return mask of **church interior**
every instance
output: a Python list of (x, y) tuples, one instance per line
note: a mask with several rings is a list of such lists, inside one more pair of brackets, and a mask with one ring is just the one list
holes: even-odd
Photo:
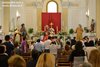
[(0, 67), (7, 67), (11, 66), (22, 67), (100, 67), (100, 19), (100, 0), (0, 0)]

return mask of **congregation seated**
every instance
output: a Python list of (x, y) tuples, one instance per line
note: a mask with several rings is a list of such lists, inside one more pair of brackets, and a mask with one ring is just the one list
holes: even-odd
[(67, 67), (71, 67), (71, 63), (67, 60), (69, 60), (69, 55), (70, 55), (72, 50), (70, 49), (69, 45), (66, 44), (65, 47), (65, 49), (61, 50), (63, 49), (58, 49), (57, 51), (59, 52), (57, 52), (56, 65), (58, 67), (64, 67), (62, 66)]
[(65, 48), (63, 52), (63, 55), (70, 55), (72, 51), (70, 47), (69, 48), (69, 44), (68, 46), (66, 43)]
[(76, 43), (76, 37), (73, 37), (73, 39), (71, 39), (71, 46), (75, 45)]
[[(71, 49), (71, 45), (72, 46), (70, 41), (67, 41), (66, 43)], [(75, 45), (75, 44), (74, 43), (74, 45)]]
[(84, 42), (85, 40), (84, 45), (87, 46), (89, 45), (89, 38), (88, 37), (84, 37)]
[(90, 54), (93, 49), (97, 49), (94, 45), (94, 41), (92, 40), (91, 39), (86, 47), (84, 47), (84, 51), (86, 52), (87, 58), (88, 59)]
[(15, 54), (16, 55), (11, 56), (8, 60), (8, 67), (26, 67), (26, 63), (23, 57)]
[(94, 45), (94, 41), (92, 40), (90, 40), (88, 44), (84, 46), (89, 47), (93, 47)]
[(8, 55), (9, 54), (5, 53), (6, 49), (6, 46), (4, 45), (0, 45), (0, 67), (8, 67), (8, 61), (7, 63), (8, 59)]
[[(3, 63), (5, 63), (1, 61), (3, 58), (1, 56), (2, 55), (5, 57), (4, 60), (2, 61), (7, 60), (9, 61), (8, 62), (9, 66), (20, 67), (16, 65), (21, 65), (21, 67), (46, 67), (44, 66), (48, 67), (46, 66), (51, 67), (55, 67), (56, 63), (58, 63), (59, 66), (60, 62), (59, 64), (60, 61), (62, 64), (62, 61), (65, 62), (65, 66), (68, 65), (70, 65), (70, 61), (71, 62), (73, 63), (73, 67), (77, 59), (81, 59), (81, 61), (84, 61), (85, 52), (86, 52), (86, 56), (88, 61), (93, 65), (95, 62), (92, 63), (90, 60), (91, 56), (90, 58), (91, 53), (95, 48), (97, 51), (97, 48), (100, 49), (100, 41), (95, 42), (97, 43), (97, 44), (96, 48), (93, 40), (88, 41), (90, 40), (87, 37), (87, 39), (82, 41), (81, 43), (81, 41), (77, 41), (77, 43), (75, 39), (71, 40), (73, 39), (69, 39), (66, 43), (65, 45), (63, 38), (62, 40), (63, 37), (58, 38), (56, 37), (53, 38), (49, 36), (48, 39), (43, 42), (39, 41), (41, 40), (39, 38), (33, 47), (33, 43), (34, 44), (32, 41), (31, 45), (32, 43), (32, 48), (30, 48), (27, 44), (27, 39), (23, 37), (23, 41), (21, 42), (21, 46), (18, 42), (14, 41), (13, 44), (14, 42), (14, 47), (13, 45), (10, 41), (9, 38), (8, 34), (6, 37), (5, 35), (5, 39), (9, 40), (8, 41), (3, 43), (4, 44), (2, 45), (7, 47), (7, 49), (6, 53), (9, 51), (8, 48), (8, 46), (10, 50), (11, 48), (11, 55), (14, 50), (14, 54), (12, 57), (10, 54), (10, 57), (8, 52), (8, 56), (5, 54), (5, 50), (3, 53), (0, 53), (0, 59), (0, 65), (4, 65)], [(11, 43), (13, 48), (9, 47), (8, 44), (8, 42), (11, 46)], [(79, 66), (81, 67), (85, 67), (83, 63), (82, 65)], [(71, 50), (70, 46), (73, 46), (71, 47), (75, 49), (72, 49)], [(32, 53), (32, 59), (31, 57), (31, 51)], [(98, 56), (94, 53), (97, 56), (93, 57), (95, 58)], [(20, 58), (18, 61), (15, 59), (17, 59)], [(8, 57), (11, 59), (8, 60)], [(4, 67), (5, 66), (0, 66), (0, 67)], [(83, 47), (85, 48), (83, 51)], [(82, 45), (85, 44), (85, 46)], [(0, 52), (2, 50), (1, 48)], [(18, 62), (18, 64), (15, 63)], [(97, 67), (99, 66), (94, 66)], [(28, 52), (29, 50), (30, 52)], [(17, 58), (15, 58), (16, 56)], [(58, 62), (56, 62), (57, 60)], [(97, 63), (99, 63), (98, 61)], [(29, 48), (31, 49), (28, 49)], [(17, 54), (19, 55), (16, 55)], [(20, 55), (22, 56), (19, 56)], [(8, 64), (7, 66), (8, 67)], [(2, 62), (2, 64), (1, 63)]]

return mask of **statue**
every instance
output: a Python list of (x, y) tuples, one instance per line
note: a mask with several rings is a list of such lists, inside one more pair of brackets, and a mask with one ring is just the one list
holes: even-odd
[(94, 32), (95, 30), (95, 23), (94, 19), (92, 19), (90, 27), (91, 27), (91, 28), (90, 32)]
[(79, 25), (76, 30), (77, 35), (76, 38), (78, 41), (82, 39), (83, 31), (83, 29), (81, 25), (79, 23)]
[(25, 37), (27, 36), (27, 32), (25, 26), (25, 24), (21, 24), (21, 28), (20, 31), (22, 36)]

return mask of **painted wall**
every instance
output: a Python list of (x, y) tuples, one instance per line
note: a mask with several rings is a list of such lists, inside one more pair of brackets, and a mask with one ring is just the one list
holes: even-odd
[[(36, 15), (37, 12), (35, 7), (33, 6), (26, 6), (26, 5), (23, 1), (23, 6), (21, 7), (11, 7), (10, 10), (10, 22), (14, 24), (15, 26), (15, 28), (19, 28), (20, 29), (22, 23), (24, 23), (26, 27), (27, 31), (28, 31), (29, 28), (34, 28), (34, 32), (38, 31), (37, 30), (37, 13)], [(17, 19), (16, 14), (17, 10), (20, 15), (20, 17), (21, 18)], [(13, 25), (12, 28), (14, 28)]]
[[(22, 23), (25, 23), (27, 29), (30, 28), (34, 28), (34, 30), (35, 32), (40, 31), (41, 31), (41, 14), (42, 12), (46, 12), (46, 6), (49, 0), (44, 0), (43, 6), (41, 3), (42, 0), (37, 0), (39, 4), (36, 6), (34, 6), (32, 2), (30, 3), (29, 1), (28, 6), (26, 2), (23, 2), (23, 6), (21, 7), (15, 8), (11, 7), (10, 10), (10, 14), (9, 12), (10, 16), (10, 20), (7, 22), (13, 23), (13, 21), (16, 28), (17, 26), (15, 25), (18, 25), (19, 27), (17, 28), (20, 28), (20, 26)], [(69, 0), (73, 3), (79, 4), (78, 5), (78, 7), (71, 6), (67, 7), (62, 6), (61, 3), (62, 2), (59, 0), (53, 0), (56, 1), (58, 4), (58, 12), (61, 12), (62, 14), (62, 18), (61, 22), (62, 24), (62, 28), (64, 31), (68, 31), (68, 29), (72, 28), (76, 29), (76, 28), (78, 24), (82, 24), (83, 26), (84, 27), (89, 26), (88, 23), (87, 16), (86, 18), (87, 4), (87, 0)], [(95, 10), (96, 12), (95, 7), (95, 3), (94, 1), (96, 0), (89, 0), (89, 2), (88, 6), (90, 9), (90, 16), (94, 18), (95, 18)], [(17, 22), (16, 15), (16, 11), (17, 11), (19, 12), (21, 16), (19, 20)], [(64, 2), (66, 2), (65, 0), (61, 0)], [(21, 0), (23, 1), (25, 0)], [(6, 16), (5, 14), (4, 16)], [(9, 24), (8, 25), (9, 27)]]
[(2, 2), (2, 0), (0, 0), (0, 25), (2, 25), (3, 19), (2, 21), (3, 13)]
[(86, 6), (87, 8), (86, 4), (86, 0), (78, 0), (74, 1), (71, 1), (75, 4), (78, 4), (76, 6), (72, 5), (69, 6), (68, 11), (68, 29), (73, 28), (75, 31), (76, 29), (79, 23), (80, 25), (81, 23), (82, 27), (87, 27), (87, 18), (85, 12), (86, 14)]
[[(4, 34), (8, 34), (9, 30), (10, 17), (10, 8), (8, 7), (4, 7), (3, 10), (3, 30)], [(7, 1), (10, 2), (10, 0), (4, 0), (5, 3)]]
[[(68, 11), (68, 29), (73, 28), (74, 28), (74, 31), (78, 25), (79, 24), (80, 24), (84, 27), (82, 28), (87, 27), (90, 29), (91, 19), (92, 18), (96, 19), (96, 1), (94, 0), (70, 0), (73, 2), (79, 5), (77, 6), (69, 6)], [(86, 13), (89, 8), (89, 19), (86, 15)]]

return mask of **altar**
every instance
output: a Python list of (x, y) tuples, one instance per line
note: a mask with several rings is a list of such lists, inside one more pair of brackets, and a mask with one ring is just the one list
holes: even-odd
[(42, 31), (45, 31), (46, 29), (46, 27), (48, 27), (47, 30), (48, 28), (50, 32), (51, 31), (52, 34), (54, 32), (56, 34), (61, 31), (61, 13), (42, 13)]

